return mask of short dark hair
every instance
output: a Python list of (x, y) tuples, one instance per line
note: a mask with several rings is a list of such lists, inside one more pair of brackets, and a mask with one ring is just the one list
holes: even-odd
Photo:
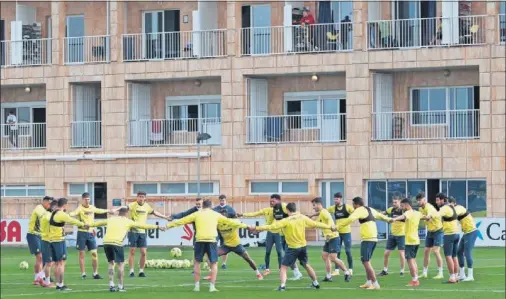
[(456, 201), (455, 197), (451, 196), (450, 196), (447, 201), (450, 203), (456, 203)]
[(44, 196), (43, 201), (52, 201), (53, 199), (53, 197), (48, 196)]
[(121, 207), (118, 211), (118, 215), (123, 216), (127, 214), (129, 210), (129, 208), (127, 207)]
[(58, 201), (58, 207), (62, 207), (68, 203), (68, 200), (65, 198), (59, 198)]
[(141, 196), (141, 195), (145, 196), (148, 194), (144, 191), (138, 191), (137, 194), (137, 196)]
[(359, 206), (364, 206), (364, 200), (360, 197), (356, 197), (352, 199), (353, 204), (355, 204)]
[(423, 192), (421, 192), (416, 195), (416, 200), (418, 201), (424, 198), (425, 198), (425, 193)]
[(341, 198), (342, 200), (343, 196), (341, 192), (338, 192), (334, 194), (334, 198)]
[(219, 200), (223, 200), (227, 198), (226, 195), (223, 194), (219, 196)]
[(314, 204), (322, 204), (323, 202), (321, 197), (315, 197), (311, 202)]
[(86, 192), (85, 191), (82, 195), (82, 198), (90, 198), (90, 193)]
[(13, 109), (8, 112), (11, 114), (15, 114), (15, 109), (14, 111)]
[(409, 204), (407, 205), (412, 206), (410, 199), (406, 198), (405, 198), (403, 199), (402, 199), (401, 203), (404, 204)]
[(198, 197), (197, 196), (196, 201), (199, 201), (203, 199), (199, 197)]
[(292, 202), (290, 203), (288, 203), (286, 207), (286, 208), (288, 211), (293, 213), (296, 212), (296, 204)]
[(278, 194), (273, 194), (269, 197), (272, 199), (274, 199), (281, 200), (281, 196)]
[(53, 199), (50, 204), (49, 210), (50, 208), (51, 212), (52, 210), (56, 209), (56, 208), (58, 205), (58, 201)]
[(211, 200), (207, 199), (203, 201), (202, 207), (205, 208), (210, 208), (212, 207), (212, 203)]
[(438, 198), (442, 199), (446, 201), (447, 197), (445, 193), (440, 192), (438, 193), (437, 193), (435, 197)]

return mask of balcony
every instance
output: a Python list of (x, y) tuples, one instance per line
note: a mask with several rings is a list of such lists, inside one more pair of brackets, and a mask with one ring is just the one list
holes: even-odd
[(226, 46), (226, 29), (217, 29), (215, 30), (191, 31), (165, 32), (157, 33), (124, 34), (122, 37), (123, 45), (123, 61), (129, 61), (161, 60), (168, 59), (212, 58), (215, 57), (222, 57), (227, 55)]
[[(502, 44), (506, 44), (506, 14), (500, 14), (498, 15), (499, 31), (499, 43)], [(506, 7), (506, 4), (505, 5)]]
[(0, 42), (0, 65), (7, 67), (20, 66), (32, 66), (47, 65), (51, 64), (52, 46), (52, 39), (46, 38), (42, 38), (40, 39), (28, 39), (4, 41)]
[(241, 55), (269, 55), (295, 53), (317, 53), (326, 52), (349, 51), (353, 49), (353, 23), (329, 23), (327, 24), (318, 24), (301, 26), (299, 25), (288, 26), (258, 27), (242, 28), (240, 32), (241, 48)]
[(99, 148), (102, 146), (101, 139), (101, 121), (71, 121), (72, 142), (71, 147), (74, 148)]
[(110, 36), (106, 35), (101, 36), (94, 36), (72, 37), (68, 37), (64, 38), (64, 63), (68, 65), (71, 64), (105, 63), (110, 62)]
[(247, 131), (246, 142), (251, 144), (274, 143), (297, 143), (320, 142), (342, 142), (346, 140), (346, 114), (316, 114), (314, 115), (289, 115), (267, 116), (250, 116), (246, 117), (246, 125)]
[(471, 139), (478, 139), (480, 136), (480, 113), (479, 109), (469, 109), (467, 110), (455, 110), (420, 112), (376, 112), (372, 114), (372, 141), (426, 140)]
[(371, 21), (367, 23), (367, 44), (369, 50), (380, 50), (410, 48), (459, 46), (478, 45), (486, 43), (486, 15), (479, 15), (477, 16), (463, 16), (452, 18), (445, 17), (390, 20)]
[(46, 123), (18, 123), (17, 125), (1, 124), (1, 149), (3, 150), (10, 149), (14, 150), (29, 149), (42, 149), (46, 148)]

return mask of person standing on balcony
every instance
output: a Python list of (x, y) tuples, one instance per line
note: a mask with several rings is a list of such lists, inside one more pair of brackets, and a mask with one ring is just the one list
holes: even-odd
[[(220, 201), (219, 205), (212, 209), (215, 211), (223, 215), (228, 218), (236, 218), (237, 214), (235, 210), (230, 206), (227, 204), (227, 200), (226, 195), (220, 195), (219, 197), (219, 201)], [(227, 262), (228, 254), (221, 255), (222, 259), (222, 264), (221, 266), (223, 270), (227, 269), (226, 262)], [(218, 241), (220, 242), (220, 246), (224, 246), (224, 241), (222, 236), (219, 230), (218, 231)]]
[(315, 20), (313, 16), (310, 11), (309, 7), (304, 7), (303, 10), (303, 16), (300, 20), (299, 24), (301, 27), (303, 31), (304, 29), (307, 35), (307, 40), (311, 48), (307, 50), (312, 51), (314, 47), (315, 52), (319, 49), (314, 45), (313, 34), (314, 36), (314, 30)]
[(6, 122), (9, 126), (9, 140), (11, 144), (14, 148), (17, 148), (18, 144), (18, 129), (17, 118), (15, 114), (14, 110), (11, 110), (6, 120)]

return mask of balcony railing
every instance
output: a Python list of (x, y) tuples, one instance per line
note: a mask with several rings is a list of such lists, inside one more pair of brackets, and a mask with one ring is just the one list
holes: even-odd
[(211, 135), (210, 139), (204, 142), (204, 144), (221, 144), (221, 118), (187, 118), (183, 119), (169, 119), (147, 120), (132, 120), (128, 122), (128, 146), (156, 146), (179, 145), (191, 145), (196, 144), (197, 135), (199, 131)]
[(46, 123), (18, 123), (17, 125), (1, 124), (1, 149), (41, 149), (46, 147)]
[(123, 61), (129, 61), (155, 60), (172, 59), (199, 58), (221, 57), (227, 55), (226, 50), (226, 29), (218, 29), (216, 30), (194, 31), (168, 32), (156, 33), (126, 34), (122, 35), (123, 51)]
[(500, 14), (498, 15), (498, 19), (499, 27), (498, 25), (499, 31), (499, 40), (500, 44), (506, 44), (506, 14)]
[(72, 137), (72, 143), (71, 147), (76, 148), (98, 148), (102, 146), (101, 139), (101, 121), (75, 121), (71, 123)]
[(301, 25), (287, 26), (242, 28), (240, 32), (241, 48), (241, 55), (270, 55), (275, 54), (298, 53), (332, 52), (341, 51), (351, 51), (353, 48), (353, 24), (351, 23), (339, 23), (319, 24), (300, 26)]
[(52, 46), (52, 39), (44, 39), (27, 39), (16, 41), (0, 41), (0, 65), (8, 67), (11, 66), (23, 66), (46, 65), (51, 64)]
[(410, 48), (448, 46), (469, 45), (477, 45), (486, 43), (486, 16), (481, 15), (479, 16), (463, 16), (451, 18), (446, 17), (393, 20), (384, 20), (367, 22), (367, 41), (368, 49), (387, 49)]
[(372, 140), (377, 141), (402, 140), (447, 139), (476, 139), (480, 137), (480, 111), (475, 109), (473, 110), (454, 110), (421, 112), (387, 112), (373, 113), (372, 130)]
[(100, 36), (68, 37), (64, 38), (64, 52), (65, 58), (64, 60), (65, 64), (75, 64), (98, 63), (110, 62), (110, 36), (106, 35)]
[(246, 117), (247, 134), (246, 138), (246, 142), (255, 144), (264, 143), (290, 143), (313, 142), (341, 142), (346, 140), (346, 114), (319, 114), (317, 115), (290, 115), (268, 116), (250, 116)]

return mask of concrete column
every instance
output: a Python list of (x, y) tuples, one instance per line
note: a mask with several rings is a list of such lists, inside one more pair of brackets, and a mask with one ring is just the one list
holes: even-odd
[(59, 2), (51, 2), (52, 36), (53, 36), (52, 49), (52, 63), (56, 65), (64, 63), (64, 42), (63, 38), (65, 37), (65, 2)]

